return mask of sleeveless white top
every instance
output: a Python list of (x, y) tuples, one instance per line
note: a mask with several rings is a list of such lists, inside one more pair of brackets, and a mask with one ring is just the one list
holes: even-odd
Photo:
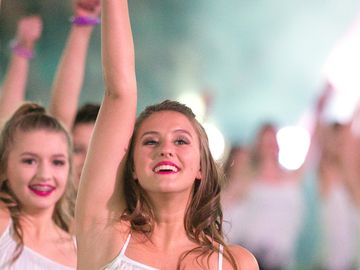
[(360, 236), (359, 217), (359, 213), (352, 201), (348, 191), (344, 184), (340, 183), (336, 183), (329, 194), (322, 202), (321, 216), (322, 220), (322, 258), (321, 262), (323, 267), (329, 270), (338, 270), (351, 269), (352, 265), (356, 262), (356, 258), (360, 252), (358, 252)]
[[(130, 241), (131, 235), (132, 234), (129, 234), (125, 243), (119, 254), (114, 260), (100, 270), (159, 270), (159, 269), (148, 266), (137, 261), (131, 259), (126, 256), (125, 253), (126, 250)], [(221, 244), (219, 248), (220, 249), (217, 269), (222, 270), (223, 252), (223, 247)]]
[(27, 269), (36, 270), (74, 270), (74, 268), (68, 267), (54, 261), (40, 254), (26, 246), (24, 246), (23, 250), (18, 259), (11, 265), (11, 260), (13, 255), (16, 248), (16, 241), (12, 238), (13, 232), (12, 222), (10, 222), (5, 231), (0, 237), (0, 270), (23, 270)]
[(300, 186), (290, 178), (289, 181), (281, 184), (272, 184), (265, 181), (254, 181), (246, 197), (230, 208), (224, 210), (224, 219), (231, 223), (223, 230), (228, 231), (228, 237), (230, 242), (241, 245), (248, 249), (266, 265), (272, 267), (290, 267), (294, 260), (296, 243), (302, 224), (305, 206)]

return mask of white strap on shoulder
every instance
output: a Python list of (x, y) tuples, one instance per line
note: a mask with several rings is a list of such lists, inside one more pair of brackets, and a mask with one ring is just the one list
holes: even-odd
[(222, 270), (223, 260), (223, 245), (220, 244), (219, 247), (219, 253), (218, 266), (218, 270)]
[(1, 235), (0, 233), (0, 240), (4, 238), (8, 235), (10, 236), (12, 235), (12, 231), (13, 223), (11, 218), (10, 217), (8, 224), (5, 229), (2, 233)]
[(125, 243), (121, 250), (120, 255), (122, 256), (124, 255), (126, 250), (131, 238), (131, 234), (130, 232)]

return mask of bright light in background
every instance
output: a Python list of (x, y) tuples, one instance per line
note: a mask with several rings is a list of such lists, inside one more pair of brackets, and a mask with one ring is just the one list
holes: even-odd
[(328, 111), (328, 117), (335, 119), (341, 122), (344, 121), (349, 120), (358, 101), (360, 94), (359, 90), (360, 88), (360, 78), (359, 74), (360, 66), (360, 13), (359, 15), (346, 34), (343, 38), (339, 40), (329, 56), (324, 66), (324, 73), (329, 82), (333, 85), (336, 90), (335, 96), (333, 98)]
[(279, 161), (282, 166), (289, 170), (295, 170), (299, 168), (304, 163), (310, 144), (310, 135), (308, 131), (301, 127), (297, 126), (287, 126), (279, 130), (276, 135), (279, 146)]
[(182, 94), (176, 99), (180, 102), (190, 107), (195, 114), (197, 119), (201, 122), (204, 120), (206, 111), (206, 106), (204, 101), (202, 97), (199, 93), (193, 92), (187, 92)]
[(195, 114), (198, 120), (203, 126), (207, 134), (209, 140), (209, 144), (210, 150), (215, 160), (219, 160), (223, 158), (225, 151), (226, 144), (225, 139), (222, 133), (215, 124), (208, 122), (204, 122), (206, 111), (206, 106), (205, 101), (202, 95), (198, 93), (194, 92), (187, 92), (180, 95), (177, 100), (191, 108)]
[(338, 89), (333, 95), (329, 102), (328, 108), (326, 110), (326, 118), (330, 121), (334, 120), (340, 122), (346, 122), (350, 120), (358, 103), (359, 97), (359, 93), (355, 92), (350, 92), (342, 91), (342, 89)]
[(207, 134), (209, 141), (210, 150), (215, 160), (219, 160), (223, 157), (225, 149), (225, 140), (223, 135), (221, 132), (214, 124), (210, 123), (204, 123), (203, 126)]

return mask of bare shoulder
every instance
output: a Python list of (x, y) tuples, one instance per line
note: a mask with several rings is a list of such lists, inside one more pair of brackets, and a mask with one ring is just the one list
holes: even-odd
[(10, 214), (8, 209), (6, 205), (1, 201), (0, 202), (0, 237), (5, 230), (9, 223), (10, 219)]
[(237, 263), (240, 269), (253, 270), (259, 270), (259, 267), (256, 259), (254, 255), (249, 251), (243, 247), (236, 245), (229, 245), (228, 247), (233, 256), (234, 256)]

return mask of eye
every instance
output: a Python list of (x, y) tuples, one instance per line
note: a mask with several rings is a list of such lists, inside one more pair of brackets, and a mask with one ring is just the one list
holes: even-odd
[(184, 138), (178, 138), (175, 140), (175, 144), (178, 145), (186, 145), (190, 143), (188, 139)]
[(25, 158), (20, 161), (24, 164), (31, 165), (33, 165), (35, 163), (35, 159), (31, 158)]
[(54, 159), (52, 163), (56, 166), (63, 166), (67, 163), (66, 162), (65, 160), (58, 159)]
[(143, 145), (154, 145), (158, 144), (158, 141), (154, 139), (146, 139), (143, 141)]

